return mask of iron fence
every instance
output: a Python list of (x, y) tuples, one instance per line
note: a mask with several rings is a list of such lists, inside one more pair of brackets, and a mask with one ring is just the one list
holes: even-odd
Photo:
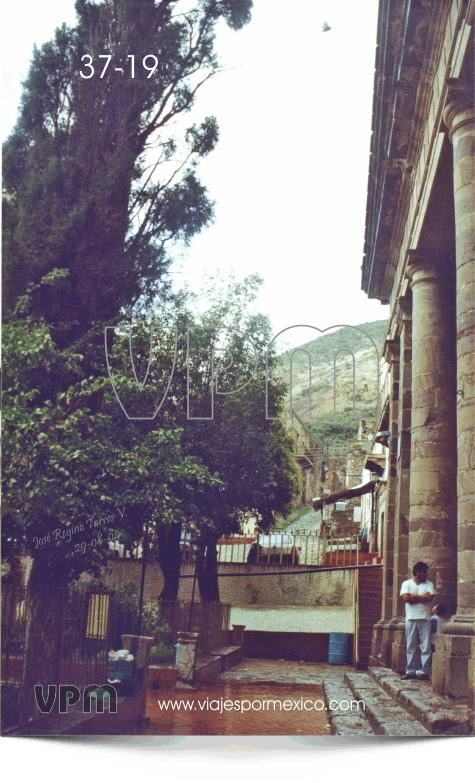
[[(139, 606), (136, 593), (118, 590), (114, 592), (98, 587), (84, 587), (70, 588), (11, 588), (2, 592), (2, 636), (1, 659), (2, 731), (15, 727), (38, 715), (38, 708), (34, 699), (34, 685), (50, 685), (70, 684), (82, 689), (92, 683), (103, 684), (107, 678), (108, 651), (122, 649), (122, 634), (137, 635), (139, 627)], [(191, 603), (186, 601), (157, 601), (144, 602), (142, 612), (141, 635), (154, 637), (154, 663), (173, 664), (175, 659), (175, 646), (179, 632), (191, 630), (200, 632), (199, 649), (203, 654), (223, 645), (229, 625), (230, 605)]]
[[(285, 530), (279, 529), (272, 529), (260, 536), (264, 538), (272, 537), (272, 546), (260, 544), (258, 535), (235, 534), (219, 538), (216, 545), (218, 563), (241, 563), (306, 566), (351, 565), (356, 551), (356, 536), (331, 537), (329, 530), (322, 534), (302, 528), (289, 528)], [(183, 563), (196, 563), (198, 548), (198, 537), (193, 531), (184, 531), (180, 543)], [(142, 544), (129, 551), (122, 545), (109, 555), (118, 559), (142, 559)], [(289, 544), (289, 536), (292, 540)]]
[[(337, 537), (315, 535), (304, 530), (292, 529), (285, 532), (274, 530), (262, 535), (259, 539), (255, 537), (233, 536), (217, 540), (217, 563), (241, 563), (304, 566), (352, 565), (356, 555), (357, 545), (355, 536)], [(188, 559), (193, 560), (193, 556)]]

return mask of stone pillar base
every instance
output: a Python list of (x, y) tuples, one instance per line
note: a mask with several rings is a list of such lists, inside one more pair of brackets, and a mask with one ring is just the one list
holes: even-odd
[(197, 649), (197, 644), (200, 634), (192, 632), (178, 632), (177, 639), (178, 646), (177, 659), (177, 675), (179, 680), (191, 684), (194, 682), (195, 676)]
[(154, 641), (153, 637), (140, 636), (125, 634), (121, 636), (123, 648), (128, 649), (130, 653), (134, 655), (136, 669), (143, 669), (148, 667), (150, 658), (150, 651)]
[(432, 686), (435, 691), (443, 695), (455, 698), (463, 698), (469, 696), (472, 700), (472, 712), (475, 708), (473, 704), (475, 684), (474, 683), (475, 623), (471, 622), (471, 618), (456, 618), (443, 625), (441, 634), (436, 638), (435, 649), (432, 664)]
[(380, 657), (382, 639), (384, 628), (384, 621), (378, 621), (373, 627), (373, 632), (371, 650), (371, 656), (376, 659), (379, 659)]
[(238, 646), (242, 646), (244, 642), (244, 631), (246, 627), (245, 625), (233, 624), (232, 629), (232, 644)]
[(373, 628), (373, 634), (371, 656), (373, 660), (378, 662), (382, 666), (390, 668), (392, 663), (392, 645), (394, 638), (394, 620), (384, 620), (375, 624)]
[(391, 646), (391, 669), (396, 672), (402, 674), (406, 672), (407, 656), (406, 649), (405, 626), (405, 622), (399, 621), (392, 621), (392, 626), (393, 640)]
[(472, 731), (475, 733), (475, 637), (472, 637), (471, 642), (471, 655), (468, 661), (468, 706), (470, 723)]
[(397, 624), (397, 620), (392, 620), (387, 623), (383, 633), (381, 652), (381, 661), (386, 667), (391, 668), (392, 666), (392, 647), (394, 640), (394, 636)]

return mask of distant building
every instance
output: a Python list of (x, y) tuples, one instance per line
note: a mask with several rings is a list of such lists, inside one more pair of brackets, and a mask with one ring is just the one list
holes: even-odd
[(474, 335), (475, 328), (474, 89), (474, 0), (380, 0), (379, 16), (362, 288), (368, 296), (390, 304), (390, 318), (382, 355), (389, 366), (383, 385), (379, 420), (371, 456), (387, 455), (377, 513), (377, 545), (384, 557), (384, 571), (381, 620), (374, 628), (372, 661), (402, 671), (405, 664), (404, 611), (399, 595), (401, 583), (412, 573), (412, 565), (421, 559), (430, 565), (429, 578), (436, 586), (436, 601), (448, 605), (450, 618), (439, 637), (433, 659), (432, 688), (454, 697), (468, 697), (474, 711), (475, 641), (475, 408), (474, 385), (475, 374)]

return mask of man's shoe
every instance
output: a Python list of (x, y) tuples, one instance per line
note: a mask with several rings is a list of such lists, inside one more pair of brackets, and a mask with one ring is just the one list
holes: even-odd
[(429, 680), (429, 676), (426, 674), (422, 672), (421, 673), (417, 672), (416, 674), (416, 678), (419, 680), (425, 680), (425, 681)]
[(402, 676), (401, 675), (401, 680), (411, 680), (416, 679), (416, 675), (414, 674), (406, 674)]

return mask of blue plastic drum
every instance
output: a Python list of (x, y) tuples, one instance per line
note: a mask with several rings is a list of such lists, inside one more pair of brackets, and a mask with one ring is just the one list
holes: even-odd
[(341, 633), (331, 632), (329, 640), (329, 653), (328, 660), (331, 665), (349, 665), (351, 662), (351, 635), (348, 633)]

